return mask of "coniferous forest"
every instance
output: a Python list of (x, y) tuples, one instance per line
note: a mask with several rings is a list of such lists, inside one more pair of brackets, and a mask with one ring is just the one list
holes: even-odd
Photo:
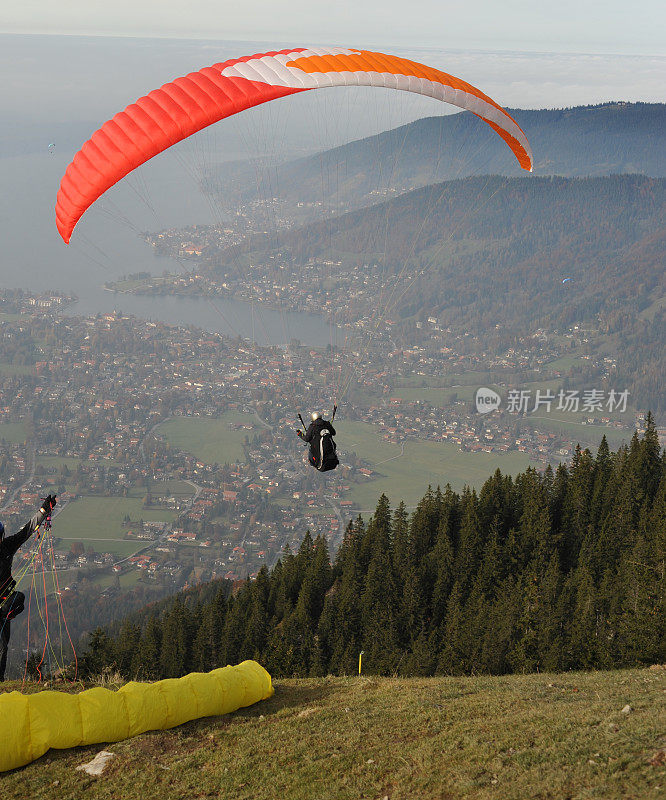
[(125, 676), (152, 679), (177, 676), (255, 657), (276, 677), (354, 673), (362, 650), (364, 672), (388, 675), (504, 673), (636, 666), (666, 661), (666, 460), (650, 417), (645, 435), (611, 453), (604, 437), (596, 454), (578, 448), (570, 464), (540, 473), (531, 468), (512, 479), (498, 471), (477, 490), (429, 489), (412, 513), (382, 496), (371, 519), (350, 523), (342, 546), (331, 564), (326, 540), (306, 534), (296, 555), (286, 551), (271, 571), (265, 568), (235, 591), (224, 581), (203, 585), (125, 621), (116, 632), (95, 630), (82, 664), (87, 675), (115, 668)]

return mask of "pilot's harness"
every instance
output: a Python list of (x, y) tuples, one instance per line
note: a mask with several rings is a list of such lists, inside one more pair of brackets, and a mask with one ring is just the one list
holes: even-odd
[[(332, 432), (325, 428), (320, 433), (320, 445), (319, 464), (315, 467), (321, 472), (324, 462), (324, 436), (330, 436)], [(337, 405), (334, 405), (330, 423), (334, 421), (337, 409)], [(307, 430), (302, 415), (298, 412), (298, 417), (303, 426), (304, 430)]]

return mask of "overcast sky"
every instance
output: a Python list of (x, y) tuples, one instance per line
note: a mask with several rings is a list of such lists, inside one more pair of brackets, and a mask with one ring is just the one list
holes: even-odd
[(12, 33), (38, 33), (181, 37), (259, 40), (289, 44), (340, 44), (358, 46), (419, 46), (597, 53), (666, 54), (666, 0), (459, 0), (337, 0), (333, 2), (290, 0), (286, 3), (270, 0), (84, 0), (2, 0), (0, 11), (0, 31)]

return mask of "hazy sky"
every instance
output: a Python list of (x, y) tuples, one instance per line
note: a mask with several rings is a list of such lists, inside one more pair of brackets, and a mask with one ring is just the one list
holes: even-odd
[(327, 43), (360, 46), (413, 45), (464, 48), (480, 48), (598, 53), (666, 54), (666, 2), (659, 0), (477, 0), (337, 0), (333, 2), (290, 0), (286, 3), (269, 0), (97, 0), (3, 0), (0, 12), (0, 31), (18, 33), (99, 34), (103, 35), (188, 37), (257, 40), (295, 44)]

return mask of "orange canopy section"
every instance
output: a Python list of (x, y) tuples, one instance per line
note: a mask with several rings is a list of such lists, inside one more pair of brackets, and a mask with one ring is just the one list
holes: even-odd
[(244, 57), (213, 65), (170, 82), (144, 96), (102, 125), (81, 148), (65, 171), (56, 200), (56, 225), (65, 243), (69, 242), (73, 229), (86, 210), (108, 189), (137, 167), (174, 144), (218, 121), (252, 107), (293, 93), (334, 86), (374, 86), (408, 91), (432, 97), (470, 111), (488, 123), (514, 153), (522, 168), (532, 171), (532, 153), (525, 134), (512, 117), (482, 91), (460, 79), (434, 68), (392, 55), (356, 49), (314, 47), (289, 49)]

